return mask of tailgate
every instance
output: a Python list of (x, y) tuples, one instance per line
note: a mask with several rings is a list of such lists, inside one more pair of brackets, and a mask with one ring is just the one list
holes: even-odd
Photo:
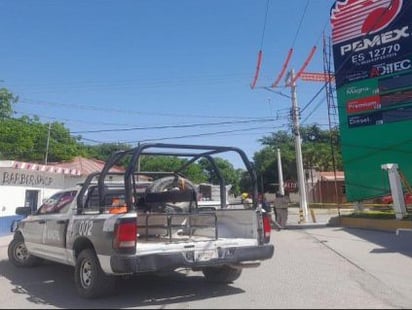
[(221, 210), (193, 213), (181, 213), (167, 214), (163, 213), (143, 214), (138, 214), (137, 221), (138, 233), (139, 241), (159, 241), (159, 239), (165, 242), (193, 241), (194, 242), (199, 241), (237, 238), (253, 240), (257, 242), (259, 238), (259, 226), (257, 213), (253, 210), (231, 209), (221, 209)]

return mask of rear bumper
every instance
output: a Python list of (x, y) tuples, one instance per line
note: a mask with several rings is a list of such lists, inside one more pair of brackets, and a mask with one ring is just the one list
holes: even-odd
[(110, 262), (113, 273), (124, 274), (134, 274), (150, 272), (171, 271), (180, 268), (191, 268), (193, 269), (211, 266), (232, 265), (246, 266), (248, 262), (252, 262), (270, 259), (274, 253), (274, 246), (270, 244), (259, 246), (239, 247), (220, 249), (217, 251), (218, 257), (203, 261), (196, 260), (194, 251), (159, 253), (141, 256), (131, 255), (118, 255), (112, 256)]

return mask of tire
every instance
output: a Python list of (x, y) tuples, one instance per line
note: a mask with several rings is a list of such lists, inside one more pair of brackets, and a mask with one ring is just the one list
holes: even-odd
[(25, 245), (23, 237), (15, 237), (10, 241), (8, 248), (8, 257), (10, 262), (17, 267), (32, 267), (37, 265), (41, 263), (42, 259), (39, 258), (28, 253), (28, 251)]
[[(166, 191), (173, 190), (173, 188), (180, 187), (179, 184), (184, 184), (184, 187), (189, 189), (196, 193), (196, 188), (191, 181), (185, 178), (178, 176), (166, 176), (156, 180), (146, 189), (146, 193), (158, 192), (162, 192)], [(187, 212), (191, 207), (196, 206), (196, 202), (194, 200), (192, 201), (178, 202), (173, 204), (173, 207), (170, 203), (169, 205), (163, 204), (148, 204), (151, 211), (166, 213), (178, 213)]]
[(162, 178), (161, 178), (154, 181), (147, 189), (148, 192), (162, 192), (168, 190), (169, 190), (175, 187), (179, 187), (179, 184), (184, 184), (185, 187), (187, 187), (192, 190), (195, 190), (195, 187), (192, 182), (191, 183), (188, 179), (178, 176), (167, 176)]
[(223, 283), (230, 283), (234, 281), (239, 278), (242, 272), (242, 268), (236, 268), (228, 266), (224, 266), (220, 267), (211, 267), (203, 268), (202, 271), (205, 277), (208, 282)]
[(81, 297), (90, 299), (99, 297), (106, 294), (111, 295), (115, 292), (116, 280), (114, 276), (109, 276), (105, 274), (101, 268), (97, 257), (95, 253), (92, 249), (84, 249), (79, 255), (76, 261), (75, 270), (75, 276), (74, 276), (76, 288), (78, 293)]

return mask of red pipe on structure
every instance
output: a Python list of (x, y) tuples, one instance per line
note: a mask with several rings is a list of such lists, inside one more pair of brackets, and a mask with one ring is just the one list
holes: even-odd
[(262, 50), (259, 50), (258, 55), (256, 70), (253, 81), (250, 86), (253, 90), (255, 88), (259, 75), (261, 65), (263, 54)]
[(288, 83), (288, 87), (289, 86), (293, 85), (300, 76), (304, 71), (312, 59), (314, 55), (316, 50), (316, 46), (314, 46), (311, 51), (309, 55), (301, 68), (296, 75), (293, 80)]
[(276, 80), (271, 86), (273, 88), (275, 88), (278, 84), (283, 76), (286, 70), (287, 66), (288, 65), (290, 60), (293, 53), (293, 48), (291, 48), (288, 53), (287, 57), (284, 63), (281, 71)]

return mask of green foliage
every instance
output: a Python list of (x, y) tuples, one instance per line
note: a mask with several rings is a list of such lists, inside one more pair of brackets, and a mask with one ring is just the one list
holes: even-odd
[(158, 157), (151, 156), (147, 155), (149, 156), (143, 156), (140, 163), (141, 171), (174, 171), (179, 169), (183, 164), (183, 160), (181, 159), (170, 156)]
[(1, 88), (0, 91), (0, 119), (3, 120), (12, 116), (13, 112), (13, 104), (17, 103), (19, 98), (15, 96), (5, 88)]
[[(232, 184), (231, 191), (236, 194), (240, 192), (239, 183), (239, 174), (238, 172), (229, 161), (221, 158), (215, 158), (216, 165), (220, 170), (222, 175), (221, 175), (226, 185)], [(212, 166), (209, 161), (205, 159), (200, 159), (199, 164), (202, 168), (204, 172), (207, 176), (207, 182), (214, 184), (219, 184), (219, 180)]]
[(344, 216), (355, 218), (364, 218), (383, 219), (396, 219), (395, 214), (393, 210), (391, 211), (371, 211), (355, 212)]
[(194, 182), (198, 184), (200, 183), (204, 183), (208, 181), (205, 173), (201, 166), (197, 164), (196, 164), (188, 167), (185, 174)]
[(282, 167), (283, 177), (284, 180), (297, 180), (295, 146), (294, 136), (284, 131), (278, 131), (267, 137), (263, 137), (260, 141), (265, 147), (260, 151), (256, 152), (253, 159), (257, 168), (258, 178), (263, 179), (263, 183), (264, 191), (274, 192), (278, 190), (278, 182), (279, 178), (277, 156), (277, 149), (280, 149)]
[[(64, 127), (64, 124), (56, 122), (52, 122), (50, 128), (49, 150), (48, 153), (48, 161), (51, 162), (65, 161), (69, 160), (78, 155), (80, 150), (80, 146), (76, 138), (71, 136), (69, 130)], [(48, 132), (48, 125), (43, 125), (42, 134), (38, 141), (44, 143), (43, 145), (47, 145), (47, 141), (44, 140), (44, 132)], [(38, 150), (41, 154), (42, 149)]]
[(1, 155), (0, 155), (2, 159), (10, 159), (21, 160), (29, 158), (34, 148), (34, 142), (32, 138), (33, 130), (23, 122), (18, 120), (12, 119), (5, 119), (1, 121), (0, 132), (0, 138), (1, 136), (0, 145)]
[[(35, 162), (44, 162), (47, 154), (48, 158), (48, 162), (55, 162), (69, 160), (78, 155), (80, 148), (76, 139), (71, 136), (69, 130), (65, 128), (63, 124), (55, 122), (50, 125), (50, 137), (49, 134), (49, 124), (44, 124), (40, 122), (35, 118), (31, 119), (27, 117), (23, 117), (18, 119), (3, 119), (0, 126), (0, 142), (1, 158)], [(49, 145), (47, 149), (47, 142), (49, 136)]]
[(234, 194), (239, 194), (245, 192), (249, 193), (253, 192), (253, 185), (251, 181), (250, 176), (245, 170), (238, 170), (238, 175), (240, 176), (239, 185), (239, 191)]
[(181, 173), (196, 183), (201, 183), (207, 181), (207, 176), (199, 165), (191, 165), (183, 171), (178, 170), (188, 161), (185, 159), (181, 159), (171, 156), (164, 156), (160, 157), (156, 156), (143, 156), (140, 163), (140, 171), (175, 171)]
[[(276, 191), (278, 188), (277, 149), (279, 148), (281, 155), (283, 178), (285, 180), (297, 180), (296, 158), (295, 149), (295, 136), (291, 133), (284, 131), (278, 131), (269, 136), (265, 136), (259, 140), (265, 148), (255, 153), (254, 160), (257, 168), (258, 178), (263, 178), (264, 191)], [(343, 169), (341, 154), (339, 144), (335, 145), (332, 150), (331, 141), (339, 141), (338, 130), (322, 130), (318, 125), (312, 125), (301, 128), (302, 150), (302, 154), (304, 169), (315, 169), (319, 171), (331, 171), (334, 169), (339, 170)]]
[(131, 149), (131, 146), (127, 144), (121, 143), (102, 143), (104, 144), (100, 144), (91, 146), (83, 146), (82, 148), (84, 151), (86, 157), (93, 158), (104, 161), (107, 161), (110, 156), (114, 153), (118, 151), (123, 151)]

